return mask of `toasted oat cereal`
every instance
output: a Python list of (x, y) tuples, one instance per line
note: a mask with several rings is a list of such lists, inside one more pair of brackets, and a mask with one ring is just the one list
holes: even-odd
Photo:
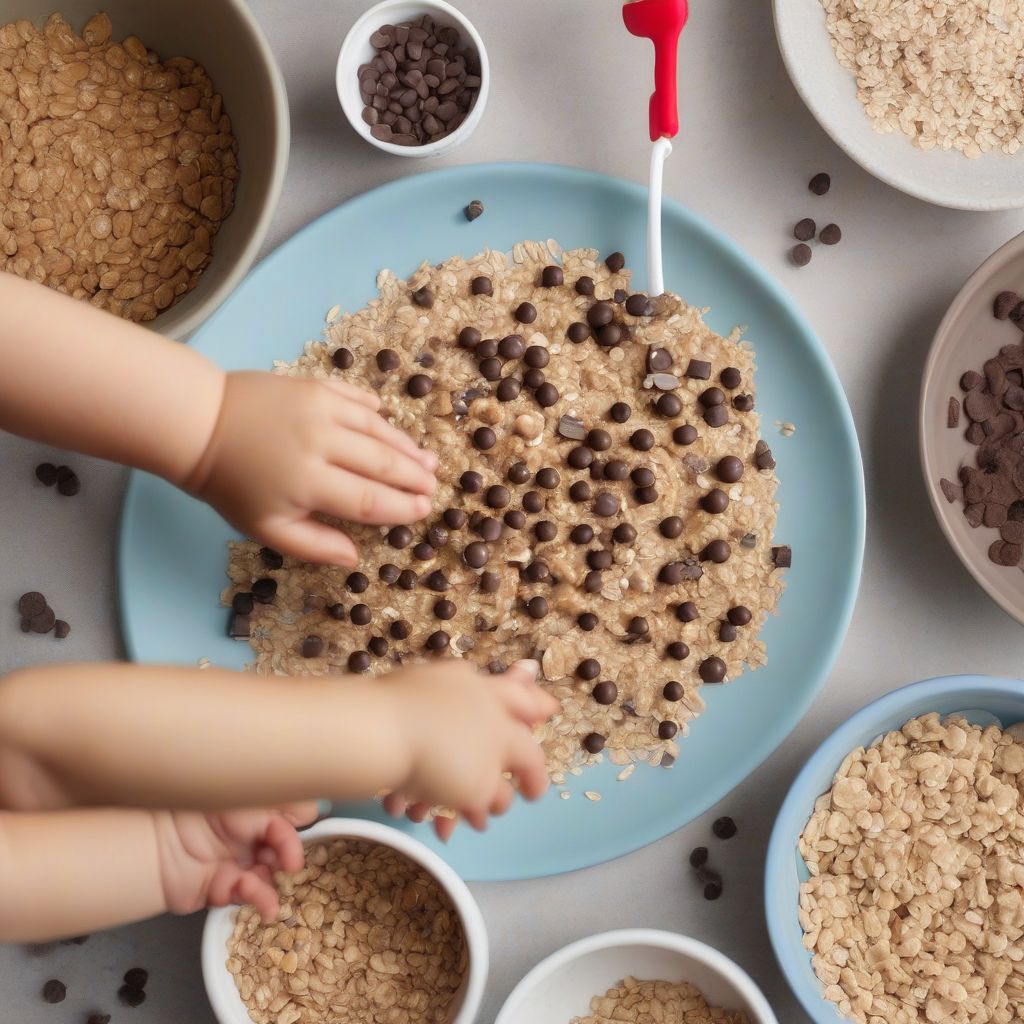
[(829, 1000), (849, 1019), (872, 1024), (1007, 1024), (1024, 1019), (1024, 822), (1021, 796), (1024, 785), (1024, 746), (999, 728), (974, 726), (961, 718), (931, 714), (915, 719), (868, 747), (853, 750), (840, 766), (830, 790), (819, 798), (798, 845), (812, 877), (800, 887), (799, 917), (814, 970)]
[(80, 36), (56, 13), (39, 29), (26, 19), (0, 26), (0, 270), (39, 282), (133, 321), (150, 321), (192, 289), (211, 259), (212, 239), (232, 209), (238, 172), (235, 138), (221, 98), (201, 66), (183, 55), (164, 60), (133, 35), (116, 42), (109, 16), (100, 12), (86, 23)]
[(710, 1006), (700, 991), (688, 982), (646, 981), (628, 977), (615, 987), (592, 999), (590, 1015), (574, 1018), (569, 1024), (749, 1024), (749, 1019), (744, 1011), (733, 1011)]
[(540, 732), (553, 773), (605, 756), (621, 766), (639, 760), (669, 765), (690, 720), (704, 709), (700, 688), (733, 679), (766, 659), (758, 632), (783, 591), (782, 548), (774, 548), (776, 467), (754, 410), (754, 352), (737, 334), (722, 338), (703, 324), (701, 313), (675, 296), (628, 295), (629, 277), (618, 258), (603, 263), (592, 249), (564, 253), (553, 243), (521, 243), (510, 258), (494, 251), (421, 268), (405, 283), (386, 270), (379, 276), (380, 297), (328, 326), (325, 341), (310, 342), (298, 362), (278, 365), (279, 373), (348, 380), (381, 395), (388, 419), (442, 455), (433, 512), (425, 522), (395, 529), (345, 525), (361, 549), (362, 563), (356, 574), (270, 556), (248, 541), (231, 545), (227, 602), (257, 586), (277, 590), (244, 621), (233, 619), (232, 635), (248, 637), (263, 673), (385, 672), (397, 665), (439, 656), (466, 657), (497, 672), (522, 657), (540, 660), (544, 684), (561, 702), (563, 713)]
[(315, 844), (307, 850), (307, 867), (295, 874), (279, 873), (275, 879), (283, 903), (279, 921), (265, 926), (251, 906), (239, 909), (226, 963), (254, 1024), (336, 1024), (345, 1020), (365, 1024), (448, 1024), (450, 1005), (463, 982), (468, 962), (462, 925), (448, 896), (422, 868), (389, 847), (352, 838)]
[(842, 65), (855, 73), (858, 97), (877, 132), (890, 133), (899, 128), (921, 149), (956, 149), (972, 159), (997, 148), (1010, 155), (1019, 149), (1024, 135), (1024, 0), (822, 0), (835, 54)]

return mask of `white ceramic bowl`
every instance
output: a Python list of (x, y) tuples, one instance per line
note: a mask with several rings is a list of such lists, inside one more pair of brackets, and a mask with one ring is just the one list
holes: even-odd
[(996, 151), (972, 160), (955, 151), (919, 150), (901, 131), (883, 135), (874, 130), (857, 96), (853, 73), (840, 65), (833, 51), (821, 0), (773, 0), (776, 32), (782, 56), (792, 82), (810, 110), (828, 134), (854, 160), (879, 179), (911, 195), (939, 205), (968, 210), (1001, 210), (1024, 206), (1024, 150), (1012, 157)]
[(696, 940), (665, 931), (638, 929), (597, 934), (566, 946), (539, 964), (516, 986), (497, 1017), (495, 1024), (562, 1024), (587, 1013), (592, 997), (604, 993), (628, 975), (643, 980), (687, 981), (699, 988), (711, 1006), (745, 1010), (752, 1024), (777, 1024), (777, 1019), (763, 995), (745, 971), (721, 953)]
[[(364, 13), (351, 28), (342, 45), (336, 68), (336, 87), (343, 111), (355, 131), (370, 144), (386, 152), (403, 157), (426, 157), (446, 152), (467, 139), (475, 130), (482, 119), (490, 88), (490, 65), (482, 39), (472, 23), (460, 12), (443, 0), (383, 0)], [(369, 39), (383, 25), (412, 20), (428, 13), (439, 26), (456, 28), (460, 35), (460, 45), (474, 49), (479, 57), (481, 85), (475, 102), (461, 125), (452, 133), (434, 142), (417, 146), (402, 146), (375, 139), (362, 117), (364, 106), (359, 87), (358, 72), (360, 65), (371, 62), (376, 52)]]
[[(409, 835), (387, 826), (365, 820), (336, 818), (323, 820), (301, 834), (306, 846), (325, 839), (358, 838), (388, 846), (424, 868), (449, 895), (462, 923), (468, 954), (468, 968), (463, 986), (454, 1002), (448, 1024), (472, 1024), (478, 1012), (487, 977), (489, 957), (487, 933), (480, 910), (464, 882), (441, 858)], [(208, 912), (203, 934), (201, 957), (205, 988), (215, 1015), (220, 1024), (253, 1024), (225, 965), (228, 954), (227, 945), (234, 928), (236, 907), (225, 907)]]

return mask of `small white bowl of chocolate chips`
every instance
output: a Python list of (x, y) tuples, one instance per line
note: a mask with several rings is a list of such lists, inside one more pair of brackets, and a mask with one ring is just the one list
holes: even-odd
[(363, 14), (350, 30), (342, 46), (337, 63), (336, 84), (341, 105), (354, 130), (368, 142), (387, 153), (409, 157), (423, 157), (447, 151), (470, 136), (482, 118), (489, 92), (490, 68), (483, 41), (469, 20), (444, 0), (384, 0)]

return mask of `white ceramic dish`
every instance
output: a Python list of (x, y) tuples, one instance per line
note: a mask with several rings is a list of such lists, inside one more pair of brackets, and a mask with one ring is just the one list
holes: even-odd
[[(370, 144), (386, 152), (399, 156), (420, 158), (439, 154), (448, 151), (467, 139), (480, 123), (487, 103), (490, 85), (490, 66), (484, 43), (472, 23), (460, 12), (443, 0), (384, 0), (365, 12), (350, 29), (339, 54), (336, 72), (336, 87), (343, 111), (354, 130)], [(369, 38), (383, 25), (412, 20), (428, 13), (439, 26), (458, 29), (462, 45), (474, 49), (479, 57), (481, 85), (475, 102), (461, 125), (452, 133), (434, 142), (417, 146), (403, 146), (377, 140), (361, 117), (364, 105), (359, 89), (358, 72), (360, 65), (370, 62), (376, 54)]]
[(916, 148), (903, 133), (881, 134), (875, 131), (856, 95), (854, 76), (835, 59), (820, 0), (773, 0), (776, 32), (782, 56), (793, 84), (810, 110), (828, 134), (853, 159), (877, 178), (911, 195), (939, 205), (968, 210), (1002, 210), (1024, 206), (1024, 151), (1012, 157), (997, 151), (972, 160), (957, 152), (925, 151)]
[(688, 981), (698, 987), (712, 1006), (745, 1010), (752, 1024), (777, 1024), (777, 1020), (766, 999), (746, 972), (721, 953), (696, 940), (665, 931), (638, 929), (609, 932), (589, 937), (560, 949), (530, 971), (511, 993), (494, 1024), (564, 1024), (577, 1016), (585, 1015), (594, 996), (602, 994), (629, 975), (643, 980)]
[[(301, 834), (306, 845), (325, 839), (348, 837), (367, 840), (391, 847), (428, 871), (449, 895), (460, 918), (464, 931), (469, 964), (463, 988), (456, 997), (448, 1024), (472, 1024), (479, 1009), (487, 977), (489, 957), (487, 935), (481, 912), (464, 882), (445, 862), (415, 839), (390, 827), (364, 820), (335, 818), (323, 820)], [(232, 977), (226, 969), (227, 945), (234, 927), (235, 907), (225, 907), (208, 912), (203, 934), (201, 957), (205, 988), (215, 1015), (220, 1024), (252, 1024)]]

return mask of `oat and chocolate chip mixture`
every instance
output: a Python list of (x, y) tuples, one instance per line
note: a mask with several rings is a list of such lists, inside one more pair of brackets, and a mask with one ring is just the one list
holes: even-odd
[(1007, 731), (931, 714), (913, 720), (869, 746), (852, 751), (840, 766), (830, 790), (819, 798), (798, 845), (812, 878), (801, 885), (799, 911), (804, 941), (825, 994), (846, 1018), (870, 1024), (1007, 1024), (1024, 1019), (1024, 750), (1015, 725)]
[(776, 519), (774, 458), (761, 436), (753, 389), (754, 357), (748, 343), (711, 332), (697, 311), (672, 294), (653, 299), (632, 291), (621, 253), (602, 261), (594, 250), (562, 251), (553, 242), (518, 244), (511, 259), (495, 251), (421, 268), (406, 283), (383, 271), (379, 298), (329, 327), (326, 341), (311, 342), (297, 363), (278, 365), (284, 374), (343, 378), (380, 394), (389, 420), (442, 455), (433, 514), (420, 524), (387, 528), (348, 526), (364, 558), (353, 573), (294, 562), (248, 541), (232, 544), (226, 602), (234, 606), (231, 635), (248, 638), (257, 655), (256, 668), (265, 673), (387, 672), (398, 664), (440, 656), (466, 657), (496, 672), (525, 656), (540, 659), (545, 684), (564, 709), (541, 733), (554, 776), (605, 751), (614, 762), (672, 763), (688, 722), (704, 708), (700, 687), (732, 680), (766, 658), (758, 633), (782, 592), (790, 548), (771, 545)]
[(134, 35), (115, 42), (110, 18), (100, 12), (86, 23), (80, 36), (56, 13), (40, 29), (25, 19), (0, 26), (0, 270), (42, 283), (135, 322), (151, 320), (195, 287), (211, 256), (213, 238), (232, 208), (238, 172), (235, 138), (221, 99), (203, 68), (184, 55), (163, 60)]
[(710, 1006), (699, 989), (687, 982), (649, 981), (628, 977), (602, 995), (595, 996), (591, 1002), (590, 1013), (573, 1019), (569, 1024), (653, 1024), (660, 1021), (666, 1024), (749, 1024), (749, 1018), (743, 1010), (734, 1011)]
[(358, 1021), (362, 1024), (448, 1024), (449, 1009), (467, 970), (467, 952), (461, 921), (448, 896), (422, 868), (389, 847), (349, 838), (315, 844), (308, 849), (306, 867), (296, 874), (278, 873), (275, 879), (283, 903), (278, 922), (265, 926), (251, 906), (239, 908), (225, 963), (254, 1024), (332, 1024), (339, 1021)]

